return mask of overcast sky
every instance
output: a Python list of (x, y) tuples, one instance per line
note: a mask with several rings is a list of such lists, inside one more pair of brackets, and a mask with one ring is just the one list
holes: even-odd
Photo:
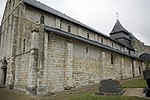
[[(117, 17), (116, 12), (120, 13), (119, 14), (119, 19), (122, 25), (129, 31), (139, 39), (146, 44), (150, 44), (150, 0), (37, 0), (39, 1), (73, 18), (103, 33), (109, 35), (116, 21)], [(0, 19), (2, 19), (2, 17), (6, 0), (0, 0)]]

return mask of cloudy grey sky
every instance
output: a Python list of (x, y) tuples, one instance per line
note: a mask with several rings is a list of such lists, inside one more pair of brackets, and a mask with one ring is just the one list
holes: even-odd
[[(73, 18), (89, 26), (106, 34), (109, 35), (116, 21), (116, 12), (120, 13), (119, 14), (119, 19), (122, 25), (129, 31), (139, 39), (145, 43), (150, 45), (150, 38), (149, 40), (150, 34), (150, 9), (150, 0), (37, 0), (39, 1)], [(0, 18), (1, 20), (2, 16), (6, 0), (0, 0)]]

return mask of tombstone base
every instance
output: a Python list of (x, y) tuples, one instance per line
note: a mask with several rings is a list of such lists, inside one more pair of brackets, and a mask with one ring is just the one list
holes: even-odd
[(119, 96), (123, 95), (124, 91), (119, 91), (121, 92), (98, 92), (94, 94), (96, 95), (100, 95), (107, 96), (105, 95), (117, 96), (115, 95)]

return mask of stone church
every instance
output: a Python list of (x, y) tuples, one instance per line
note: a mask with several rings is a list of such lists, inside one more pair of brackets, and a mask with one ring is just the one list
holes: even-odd
[(139, 40), (130, 32), (125, 29), (121, 24), (119, 20), (117, 20), (109, 36), (102, 33), (60, 12), (37, 1), (33, 0), (7, 0), (5, 9), (0, 28), (0, 84), (15, 90), (26, 92), (28, 94), (40, 95), (60, 91), (67, 89), (79, 88), (84, 86), (96, 84), (105, 79), (111, 79), (120, 80), (134, 77), (142, 75), (142, 71), (149, 66), (149, 59), (150, 47), (145, 45)]

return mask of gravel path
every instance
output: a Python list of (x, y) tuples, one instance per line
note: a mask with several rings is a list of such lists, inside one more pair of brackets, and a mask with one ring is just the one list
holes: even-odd
[(143, 88), (128, 88), (123, 90), (125, 90), (125, 91), (123, 95), (124, 96), (134, 96), (141, 97), (145, 97), (144, 93), (143, 92)]
[(12, 90), (10, 90), (6, 88), (0, 88), (0, 100), (33, 100), (37, 97), (34, 96), (30, 96), (25, 94), (26, 93), (19, 92)]

